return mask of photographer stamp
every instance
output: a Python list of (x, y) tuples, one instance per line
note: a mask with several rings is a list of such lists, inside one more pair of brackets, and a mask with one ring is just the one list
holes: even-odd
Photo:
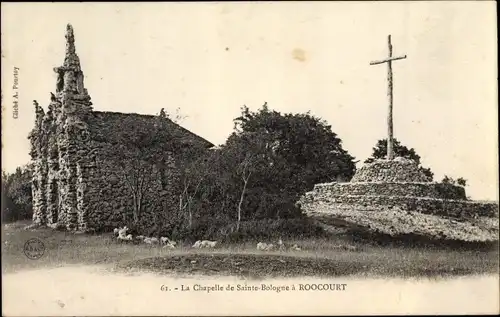
[(23, 251), (27, 258), (31, 259), (32, 260), (37, 260), (44, 256), (45, 250), (45, 245), (42, 240), (41, 240), (37, 238), (32, 238), (27, 241), (24, 245)]
[(12, 114), (12, 118), (17, 119), (19, 115), (19, 74), (20, 68), (18, 67), (14, 67), (13, 70), (13, 83), (12, 87), (13, 93), (12, 97), (13, 99)]

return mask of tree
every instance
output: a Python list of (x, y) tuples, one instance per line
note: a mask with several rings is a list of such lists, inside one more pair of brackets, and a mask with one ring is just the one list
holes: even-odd
[(31, 219), (32, 215), (32, 190), (31, 186), (32, 178), (32, 167), (29, 163), (28, 165), (17, 167), (14, 173), (9, 174), (2, 170), (2, 220), (7, 221), (14, 221), (27, 219)]
[(209, 171), (213, 153), (207, 152), (204, 148), (194, 145), (189, 147), (183, 152), (179, 153), (175, 156), (180, 173), (180, 182), (182, 185), (182, 191), (179, 197), (179, 213), (187, 215), (187, 227), (191, 228), (193, 224), (193, 218), (194, 206), (197, 202), (196, 198), (198, 194), (202, 189), (202, 184), (207, 176), (207, 172)]
[[(393, 149), (395, 156), (403, 157), (414, 161), (418, 164), (421, 171), (432, 181), (434, 174), (430, 168), (425, 168), (420, 165), (421, 164), (420, 157), (413, 148), (409, 148), (401, 144), (397, 139), (393, 139)], [(373, 150), (372, 156), (364, 161), (366, 163), (370, 163), (377, 159), (384, 159), (387, 154), (387, 139), (380, 139), (377, 143)]]
[(347, 181), (354, 175), (355, 168), (354, 157), (350, 156), (342, 147), (341, 141), (331, 129), (327, 122), (311, 115), (309, 112), (304, 114), (282, 114), (276, 111), (271, 111), (266, 103), (258, 112), (251, 112), (245, 105), (242, 109), (242, 115), (234, 120), (236, 132), (229, 138), (233, 138), (250, 133), (260, 133), (268, 139), (266, 146), (270, 148), (275, 156), (283, 158), (287, 164), (292, 164), (293, 169), (305, 171), (312, 171), (312, 165), (316, 169), (313, 174), (306, 173), (307, 181), (309, 185), (333, 179), (340, 178)]
[(457, 184), (460, 186), (464, 187), (468, 184), (467, 183), (466, 179), (465, 179), (461, 177), (460, 176), (457, 180)]
[(467, 180), (461, 177), (455, 179), (447, 175), (445, 175), (441, 181), (441, 183), (448, 184), (456, 185), (464, 187), (467, 185)]
[[(209, 168), (207, 182), (203, 185), (212, 196), (212, 202), (217, 201), (216, 208), (222, 208), (237, 224), (241, 221), (268, 218), (294, 217), (300, 215), (300, 210), (294, 205), (298, 198), (317, 183), (335, 180), (348, 180), (353, 176), (355, 169), (353, 158), (342, 148), (341, 141), (327, 123), (309, 114), (283, 114), (271, 110), (266, 104), (256, 112), (251, 112), (247, 107), (243, 106), (241, 116), (235, 119), (235, 130), (217, 152), (217, 158)], [(231, 217), (231, 210), (236, 210), (235, 217)]]
[(239, 168), (239, 173), (242, 179), (244, 184), (243, 187), (238, 205), (237, 214), (238, 216), (236, 230), (239, 231), (241, 220), (241, 208), (246, 190), (252, 171), (249, 167), (250, 167), (252, 163), (252, 159), (251, 155), (248, 155), (240, 165)]

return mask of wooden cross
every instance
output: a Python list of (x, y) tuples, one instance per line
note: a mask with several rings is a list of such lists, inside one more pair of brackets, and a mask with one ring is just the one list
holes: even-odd
[(387, 152), (387, 159), (391, 161), (394, 157), (393, 148), (393, 82), (392, 65), (392, 61), (403, 59), (407, 57), (406, 55), (398, 57), (393, 57), (392, 52), (391, 35), (388, 35), (388, 42), (389, 54), (388, 58), (378, 61), (374, 61), (370, 62), (370, 65), (375, 65), (385, 63), (387, 63), (388, 67), (388, 96), (389, 100), (388, 123), (387, 121), (388, 127)]

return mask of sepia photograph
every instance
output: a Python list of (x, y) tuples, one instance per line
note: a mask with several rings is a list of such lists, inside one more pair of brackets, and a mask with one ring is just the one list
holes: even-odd
[(2, 166), (1, 193), (2, 316), (115, 316), (174, 315), (178, 316), (500, 314), (497, 52), (496, 10), (495, 1), (373, 1), (267, 2), (1, 3)]

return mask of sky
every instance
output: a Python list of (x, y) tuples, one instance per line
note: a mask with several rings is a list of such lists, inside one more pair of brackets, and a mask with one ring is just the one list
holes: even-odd
[[(222, 144), (233, 129), (233, 121), (244, 104), (255, 111), (266, 102), (271, 109), (286, 113), (311, 113), (327, 121), (343, 142), (343, 147), (362, 164), (378, 140), (387, 136), (387, 64), (369, 66), (370, 61), (383, 59), (388, 55), (387, 36), (391, 33), (394, 55), (407, 55), (407, 59), (394, 62), (394, 133), (396, 138), (419, 154), (423, 166), (431, 168), (439, 181), (445, 174), (455, 178), (462, 177), (468, 180), (467, 194), (475, 199), (498, 200), (498, 138), (496, 8), (494, 1), (355, 2), (232, 2), (110, 3), (2, 3), (2, 169), (9, 171), (30, 161), (27, 136), (34, 123), (34, 99), (46, 110), (55, 87), (56, 76), (52, 69), (63, 64), (66, 23), (74, 26), (76, 48), (85, 77), (85, 82), (95, 110), (149, 114), (158, 114), (162, 107), (173, 114), (178, 107), (184, 119), (181, 125), (215, 144)], [(14, 97), (18, 93), (18, 118), (13, 119)]]

